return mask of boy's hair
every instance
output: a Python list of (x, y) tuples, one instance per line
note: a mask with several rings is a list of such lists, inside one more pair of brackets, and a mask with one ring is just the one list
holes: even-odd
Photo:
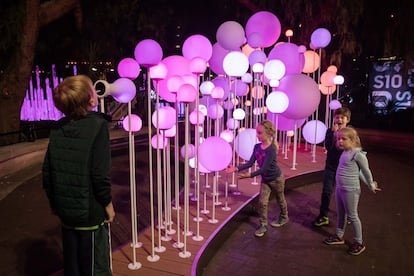
[(357, 147), (361, 147), (361, 142), (357, 132), (353, 127), (344, 127), (340, 129), (339, 129), (337, 133), (337, 137), (341, 134), (349, 138), (356, 146)]
[(345, 107), (340, 107), (342, 108), (339, 108), (335, 110), (334, 111), (334, 116), (336, 115), (340, 115), (344, 116), (348, 118), (348, 121), (352, 120), (351, 119), (351, 112), (349, 108)]
[(91, 96), (91, 92), (93, 91), (93, 84), (91, 80), (88, 76), (82, 75), (68, 77), (54, 89), (53, 93), (53, 97), (54, 105), (67, 117), (71, 119), (78, 119), (86, 115), (89, 109)]

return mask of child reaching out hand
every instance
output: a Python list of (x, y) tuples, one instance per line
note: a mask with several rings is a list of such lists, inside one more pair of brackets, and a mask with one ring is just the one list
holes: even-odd
[(268, 206), (270, 195), (273, 190), (276, 194), (276, 198), (280, 208), (280, 216), (271, 222), (270, 225), (274, 227), (280, 227), (284, 225), (289, 221), (288, 216), (287, 205), (284, 193), (285, 183), (285, 179), (280, 168), (277, 164), (277, 143), (275, 139), (276, 131), (272, 122), (268, 120), (260, 122), (256, 128), (256, 133), (259, 143), (254, 146), (253, 154), (248, 162), (237, 167), (231, 166), (226, 169), (226, 172), (229, 173), (241, 171), (251, 167), (257, 159), (259, 169), (251, 173), (238, 174), (240, 179), (254, 177), (260, 175), (261, 177), (261, 185), (259, 199), (260, 224), (255, 232), (255, 236), (262, 237), (267, 231), (267, 226)]

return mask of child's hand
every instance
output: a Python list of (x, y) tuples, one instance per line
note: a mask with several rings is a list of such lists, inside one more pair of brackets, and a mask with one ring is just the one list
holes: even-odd
[(238, 177), (239, 179), (250, 178), (250, 173), (242, 173), (244, 174), (239, 174)]
[(378, 184), (375, 180), (373, 183), (374, 187), (373, 192), (376, 193), (377, 191), (381, 191), (382, 189), (378, 187)]
[(234, 166), (229, 165), (225, 170), (226, 173), (232, 173), (236, 171), (238, 169)]

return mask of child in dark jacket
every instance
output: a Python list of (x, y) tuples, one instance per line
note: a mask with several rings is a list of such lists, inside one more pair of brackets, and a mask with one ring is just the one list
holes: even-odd
[(54, 89), (53, 94), (54, 105), (66, 115), (51, 128), (48, 147), (43, 164), (43, 187), (49, 200), (52, 211), (58, 216), (62, 224), (62, 232), (64, 263), (64, 275), (112, 275), (110, 267), (110, 253), (108, 229), (105, 224), (113, 221), (115, 214), (112, 203), (110, 176), (111, 163), (110, 142), (106, 115), (92, 111), (98, 104), (97, 95), (90, 78), (82, 75), (67, 78)]
[(351, 118), (351, 113), (349, 109), (345, 107), (340, 108), (335, 110), (334, 113), (334, 123), (331, 129), (327, 129), (325, 139), (325, 146), (327, 153), (324, 172), (323, 179), (323, 186), (321, 195), (320, 212), (313, 225), (318, 227), (330, 224), (328, 215), (331, 198), (333, 192), (335, 187), (335, 178), (336, 172), (338, 165), (339, 160), (342, 150), (336, 147), (336, 132), (342, 128), (347, 126)]

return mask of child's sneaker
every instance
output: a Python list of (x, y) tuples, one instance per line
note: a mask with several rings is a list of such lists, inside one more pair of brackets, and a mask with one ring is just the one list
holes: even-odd
[(267, 231), (267, 226), (265, 225), (260, 225), (255, 232), (255, 236), (257, 237), (261, 237), (264, 236), (264, 235)]
[(313, 225), (319, 227), (324, 226), (329, 224), (329, 218), (326, 216), (318, 216), (318, 217), (313, 223)]
[(279, 218), (271, 222), (270, 225), (274, 227), (281, 227), (286, 224), (288, 223), (289, 219), (290, 218), (284, 217), (279, 217)]
[(345, 241), (341, 238), (340, 238), (336, 235), (332, 236), (331, 236), (324, 240), (324, 243), (328, 245), (340, 245), (345, 243)]
[(354, 243), (353, 243), (350, 247), (348, 251), (349, 254), (356, 256), (360, 254), (364, 251), (365, 251), (366, 247), (362, 244), (360, 244), (356, 242)]

